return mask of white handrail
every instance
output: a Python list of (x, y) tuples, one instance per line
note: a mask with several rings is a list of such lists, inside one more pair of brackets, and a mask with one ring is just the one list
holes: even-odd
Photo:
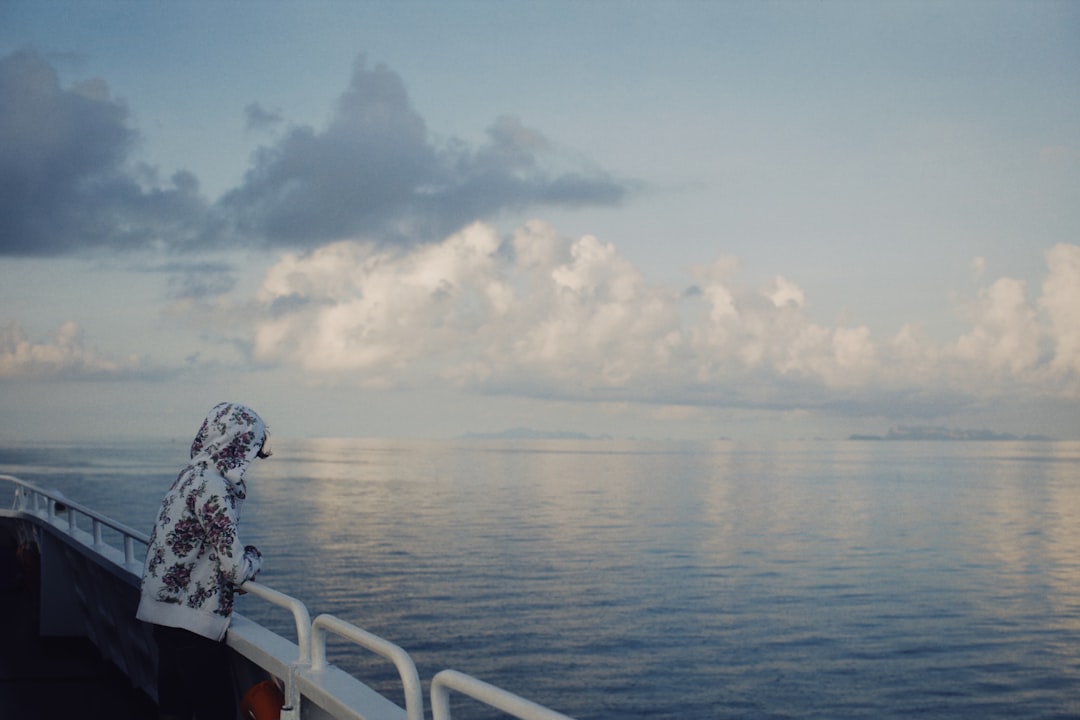
[(510, 714), (522, 720), (573, 720), (569, 717), (495, 686), (455, 670), (443, 670), (435, 675), (431, 683), (431, 697), (433, 720), (451, 720), (449, 700), (449, 689), (456, 690), (494, 708)]
[(134, 542), (139, 542), (145, 545), (149, 545), (149, 536), (114, 520), (90, 508), (69, 500), (61, 492), (45, 490), (31, 483), (10, 475), (0, 474), (0, 480), (10, 482), (16, 486), (14, 504), (14, 509), (41, 515), (39, 500), (44, 499), (46, 503), (45, 516), (53, 523), (57, 517), (57, 506), (61, 505), (68, 512), (67, 529), (69, 535), (73, 535), (78, 528), (76, 513), (88, 517), (92, 522), (91, 532), (95, 547), (105, 546), (101, 534), (101, 526), (106, 526), (119, 533), (123, 539), (125, 563), (130, 566), (135, 564)]
[(249, 580), (239, 586), (240, 591), (249, 593), (280, 607), (290, 610), (293, 616), (297, 633), (298, 656), (297, 665), (310, 665), (311, 653), (311, 623), (309, 611), (301, 601), (255, 581)]
[[(149, 545), (149, 536), (114, 520), (92, 509), (67, 499), (62, 493), (43, 489), (32, 483), (10, 475), (0, 474), (0, 480), (10, 482), (16, 486), (14, 507), (18, 510), (32, 512), (40, 516), (39, 499), (47, 500), (46, 515), (50, 521), (55, 521), (57, 516), (57, 506), (61, 505), (68, 511), (67, 531), (72, 536), (77, 528), (76, 513), (86, 516), (92, 520), (91, 534), (96, 548), (106, 544), (102, 540), (101, 526), (107, 526), (122, 535), (125, 563), (131, 565), (135, 563), (134, 541), (138, 541), (144, 545)], [(253, 594), (273, 604), (289, 609), (292, 613), (296, 624), (299, 653), (298, 663), (305, 664), (310, 663), (310, 638), (311, 620), (307, 608), (298, 600), (259, 583), (248, 581), (239, 589)]]
[(382, 638), (354, 625), (329, 614), (320, 614), (312, 623), (312, 672), (319, 672), (326, 668), (326, 635), (328, 631), (349, 639), (361, 646), (392, 661), (396, 666), (404, 689), (406, 712), (408, 720), (424, 720), (422, 688), (414, 662), (407, 652), (398, 646)]
[[(326, 669), (326, 632), (333, 632), (393, 661), (398, 670), (405, 692), (407, 720), (423, 720), (423, 694), (415, 664), (406, 651), (388, 641), (332, 615), (322, 614), (312, 622), (306, 606), (297, 599), (254, 581), (247, 581), (239, 588), (273, 604), (291, 610), (296, 625), (298, 653), (297, 663), (291, 667), (286, 682), (290, 696), (297, 692), (293, 673), (306, 667), (317, 673)], [(0, 474), (0, 480), (16, 485), (14, 509), (45, 519), (56, 531), (66, 530), (57, 521), (57, 504), (62, 505), (69, 513), (66, 532), (73, 535), (78, 528), (74, 512), (91, 518), (93, 525), (90, 531), (94, 551), (108, 545), (102, 541), (101, 526), (109, 527), (123, 537), (125, 561), (130, 572), (134, 561), (134, 541), (149, 545), (149, 536), (68, 499), (58, 492), (46, 490), (10, 475)], [(443, 670), (433, 677), (430, 689), (433, 720), (451, 720), (448, 691), (455, 690), (522, 720), (574, 720), (569, 717), (490, 684), (455, 670)], [(298, 698), (290, 698), (282, 716), (297, 717), (299, 712)], [(44, 512), (40, 506), (41, 499), (46, 501)]]

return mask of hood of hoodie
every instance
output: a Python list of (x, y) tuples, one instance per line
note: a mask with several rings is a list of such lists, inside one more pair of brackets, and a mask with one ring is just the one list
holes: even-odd
[(246, 489), (243, 478), (247, 468), (262, 448), (267, 436), (266, 425), (253, 410), (239, 403), (220, 403), (210, 411), (200, 428), (191, 446), (191, 466), (214, 467), (222, 475), (237, 498), (242, 499), (246, 497)]

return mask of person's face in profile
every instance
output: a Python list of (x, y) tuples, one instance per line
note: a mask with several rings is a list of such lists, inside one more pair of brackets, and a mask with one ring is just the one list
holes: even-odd
[(270, 438), (268, 433), (267, 433), (261, 446), (256, 456), (257, 458), (264, 459), (272, 456), (272, 451), (270, 445)]

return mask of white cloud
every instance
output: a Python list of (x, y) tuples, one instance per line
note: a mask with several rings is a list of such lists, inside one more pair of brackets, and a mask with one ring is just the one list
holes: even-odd
[[(614, 246), (587, 235), (574, 242), (562, 239), (562, 252), (548, 253), (551, 265), (531, 265), (527, 280), (527, 302), (523, 296), (517, 313), (503, 321), (485, 359), (492, 376), (502, 378), (502, 382), (546, 382), (551, 392), (588, 393), (615, 388), (624, 389), (649, 379), (668, 364), (681, 343), (677, 330), (676, 299), (674, 293), (648, 286), (643, 275), (618, 254)], [(516, 236), (513, 242), (519, 256), (526, 255), (537, 226)], [(521, 278), (520, 267), (511, 267), (510, 275)]]
[(1052, 368), (1057, 372), (1071, 376), (1075, 393), (1080, 394), (1075, 385), (1080, 374), (1080, 246), (1060, 244), (1046, 252), (1048, 275), (1043, 285), (1039, 306), (1048, 318), (1053, 350)]
[(258, 326), (255, 338), (255, 358), (264, 361), (282, 361), (314, 371), (364, 371), (369, 382), (386, 383), (389, 376), (424, 358), (453, 349), (507, 310), (515, 295), (499, 276), (496, 255), (500, 243), (488, 226), (474, 225), (438, 244), (419, 247), (411, 251), (375, 250), (370, 246), (345, 242), (324, 246), (304, 256), (286, 255), (268, 273), (256, 297), (273, 315)]
[(977, 280), (981, 279), (986, 269), (986, 261), (984, 257), (979, 256), (972, 259), (971, 265), (973, 277)]
[(17, 321), (10, 321), (0, 329), (0, 380), (9, 380), (23, 378), (105, 379), (127, 377), (143, 373), (138, 357), (130, 357), (121, 362), (101, 356), (95, 348), (85, 343), (82, 330), (75, 322), (67, 322), (59, 328), (52, 342), (36, 343), (28, 339), (22, 326)]
[(995, 376), (1019, 376), (1033, 369), (1039, 361), (1041, 329), (1036, 321), (1036, 310), (1027, 302), (1025, 284), (1012, 278), (1002, 278), (980, 292), (972, 314), (973, 328), (957, 340), (949, 350), (966, 368)]
[(839, 408), (841, 412), (929, 416), (998, 397), (1080, 397), (1080, 247), (1061, 244), (1047, 253), (1049, 271), (1039, 299), (1030, 300), (1023, 282), (1005, 276), (983, 287), (965, 311), (969, 329), (948, 343), (935, 342), (914, 322), (889, 339), (876, 337), (868, 326), (824, 326), (810, 319), (805, 292), (794, 282), (779, 275), (757, 291), (738, 284), (739, 261), (728, 256), (694, 270), (694, 291), (683, 294), (652, 284), (611, 244), (590, 236), (566, 239), (545, 223), (533, 220), (503, 242), (491, 226), (477, 223), (435, 245), (397, 251), (353, 242), (334, 243), (304, 255), (286, 255), (268, 271), (255, 299), (264, 317), (256, 326), (255, 359), (298, 366), (310, 373), (343, 375), (365, 384), (388, 385), (438, 380), (488, 392), (665, 406), (724, 405), (788, 409)]
[(765, 289), (765, 293), (777, 308), (781, 308), (786, 305), (791, 304), (797, 307), (803, 307), (805, 304), (805, 295), (802, 289), (796, 284), (787, 280), (781, 276), (777, 276)]

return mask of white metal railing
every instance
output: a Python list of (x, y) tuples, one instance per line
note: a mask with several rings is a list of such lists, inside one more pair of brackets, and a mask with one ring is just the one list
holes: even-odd
[(149, 536), (114, 520), (92, 509), (67, 499), (62, 493), (42, 489), (33, 484), (10, 475), (0, 475), (0, 480), (13, 483), (15, 487), (13, 509), (31, 513), (47, 519), (56, 526), (61, 511), (66, 511), (68, 535), (74, 535), (80, 528), (77, 521), (78, 516), (84, 516), (90, 520), (94, 549), (99, 551), (104, 547), (112, 547), (103, 540), (103, 528), (107, 527), (120, 534), (123, 542), (124, 565), (131, 567), (142, 565), (142, 559), (135, 556), (135, 542), (141, 543), (144, 547), (149, 544)]
[(280, 717), (286, 720), (300, 717), (300, 693), (296, 679), (297, 672), (309, 666), (311, 657), (311, 631), (312, 627), (309, 610), (301, 601), (262, 584), (250, 580), (240, 585), (240, 590), (254, 595), (273, 604), (291, 611), (296, 626), (298, 655), (295, 663), (287, 665), (287, 674), (283, 678), (285, 703), (281, 710)]
[[(404, 688), (406, 720), (424, 720), (423, 694), (415, 664), (406, 651), (391, 642), (329, 614), (321, 614), (312, 621), (308, 609), (301, 601), (255, 581), (246, 581), (239, 589), (291, 611), (296, 626), (298, 654), (295, 663), (288, 663), (290, 677), (286, 678), (286, 706), (282, 708), (282, 718), (298, 718), (300, 710), (298, 688), (294, 675), (303, 670), (318, 673), (327, 670), (326, 634), (332, 632), (392, 661), (398, 670)], [(102, 528), (108, 527), (123, 538), (125, 564), (130, 572), (138, 572), (142, 562), (135, 558), (134, 546), (136, 542), (148, 547), (149, 536), (68, 499), (62, 493), (46, 490), (10, 475), (0, 474), (0, 480), (15, 484), (13, 510), (30, 513), (46, 521), (55, 529), (64, 530), (64, 523), (59, 518), (60, 512), (67, 511), (66, 532), (73, 536), (79, 531), (87, 532), (78, 525), (77, 516), (86, 516), (91, 522), (92, 549), (99, 553), (106, 547), (118, 551), (103, 540)], [(432, 678), (430, 690), (433, 720), (451, 720), (449, 693), (454, 690), (482, 703), (523, 720), (572, 720), (574, 719), (459, 671), (443, 670)]]
[(310, 665), (311, 653), (311, 633), (312, 625), (309, 611), (301, 601), (260, 583), (250, 580), (240, 585), (240, 590), (254, 595), (273, 604), (290, 610), (293, 616), (297, 633), (298, 657), (296, 663), (300, 665)]
[(449, 690), (456, 690), (480, 702), (524, 720), (573, 720), (567, 716), (461, 672), (454, 670), (443, 670), (435, 675), (431, 683), (431, 699), (433, 720), (452, 720), (449, 701)]
[(312, 626), (312, 672), (319, 672), (326, 668), (326, 633), (332, 632), (392, 661), (398, 670), (404, 691), (407, 720), (424, 720), (422, 689), (414, 661), (402, 648), (380, 637), (329, 614), (317, 616)]

